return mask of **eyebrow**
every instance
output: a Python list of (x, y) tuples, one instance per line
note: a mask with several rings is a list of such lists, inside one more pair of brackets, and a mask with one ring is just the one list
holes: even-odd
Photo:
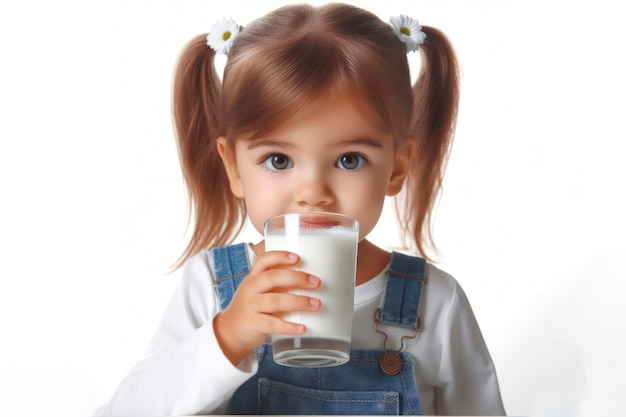
[[(347, 140), (339, 142), (339, 145), (347, 147), (352, 146), (363, 146), (376, 149), (382, 149), (383, 145), (377, 140), (372, 138), (366, 137), (358, 137), (356, 138)], [(257, 139), (259, 140), (248, 140), (246, 147), (249, 150), (260, 147), (281, 147), (285, 148), (294, 147), (291, 143), (284, 141)]]
[(377, 140), (372, 138), (366, 137), (359, 137), (341, 142), (340, 143), (345, 146), (365, 146), (367, 147), (380, 149), (384, 146)]
[(287, 142), (271, 140), (258, 139), (256, 140), (247, 140), (246, 148), (248, 150), (260, 147), (275, 147), (288, 148), (293, 146)]

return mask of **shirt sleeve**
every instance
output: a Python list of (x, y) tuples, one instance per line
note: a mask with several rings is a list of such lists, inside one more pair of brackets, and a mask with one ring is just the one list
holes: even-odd
[(442, 415), (479, 415), (483, 416), (492, 415), (502, 416), (506, 415), (501, 396), (495, 368), (474, 314), (465, 293), (459, 284), (455, 282), (453, 293), (444, 318), (444, 330), (440, 366), (437, 377), (436, 396), (436, 413)]
[(217, 413), (222, 412), (235, 389), (256, 372), (256, 362), (252, 354), (236, 367), (231, 364), (220, 349), (213, 328), (213, 319), (218, 312), (212, 281), (208, 252), (202, 252), (189, 260), (183, 268), (182, 277), (165, 311), (145, 358), (135, 366), (122, 381), (108, 404), (97, 410), (95, 416), (187, 415)]

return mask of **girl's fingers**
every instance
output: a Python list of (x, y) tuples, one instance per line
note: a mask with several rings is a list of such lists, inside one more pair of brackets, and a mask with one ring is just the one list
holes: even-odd
[(266, 314), (263, 326), (267, 330), (266, 334), (278, 334), (299, 335), (303, 334), (306, 330), (306, 326), (300, 323), (296, 323), (283, 320), (277, 317)]
[(299, 311), (316, 311), (320, 308), (321, 304), (319, 299), (306, 296), (298, 295), (287, 293), (269, 293), (261, 296), (258, 302), (257, 308), (259, 312), (271, 314)]
[(251, 273), (259, 273), (265, 270), (282, 266), (294, 266), (299, 262), (299, 258), (297, 254), (286, 251), (268, 251), (257, 256), (251, 268)]
[(261, 254), (256, 258), (249, 275), (242, 281), (229, 306), (221, 313), (222, 317), (217, 322), (219, 329), (239, 329), (233, 338), (231, 332), (227, 338), (222, 334), (223, 343), (233, 351), (246, 351), (264, 341), (268, 334), (302, 335), (306, 329), (303, 324), (290, 322), (281, 318), (281, 314), (298, 311), (317, 311), (322, 304), (318, 298), (289, 293), (294, 290), (316, 290), (320, 285), (320, 279), (305, 272), (294, 270), (299, 261), (299, 256), (285, 251), (272, 251)]
[(319, 279), (303, 272), (298, 272), (293, 269), (299, 262), (299, 258), (296, 254), (286, 251), (269, 251), (258, 256), (253, 264), (247, 280), (257, 292), (268, 292), (274, 290), (286, 290), (299, 288), (306, 289), (316, 289), (319, 285)]
[(305, 272), (297, 271), (290, 269), (274, 269), (267, 270), (257, 275), (252, 275), (246, 284), (251, 286), (255, 292), (264, 293), (277, 291), (282, 292), (295, 289), (305, 289), (312, 290), (318, 288), (320, 284), (320, 279)]

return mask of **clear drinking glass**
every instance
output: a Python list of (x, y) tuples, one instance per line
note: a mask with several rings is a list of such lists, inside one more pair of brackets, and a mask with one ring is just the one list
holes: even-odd
[(298, 290), (293, 293), (315, 297), (321, 300), (321, 309), (314, 312), (296, 312), (283, 315), (284, 320), (305, 324), (307, 330), (302, 336), (282, 335), (276, 334), (272, 335), (273, 358), (278, 364), (300, 367), (318, 367), (339, 365), (349, 360), (352, 319), (353, 313), (358, 238), (359, 234), (357, 221), (347, 216), (333, 213), (309, 213), (305, 214), (287, 214), (270, 218), (265, 223), (265, 250), (285, 250), (296, 253), (301, 257), (296, 269), (307, 272), (320, 278), (321, 286), (314, 291)]

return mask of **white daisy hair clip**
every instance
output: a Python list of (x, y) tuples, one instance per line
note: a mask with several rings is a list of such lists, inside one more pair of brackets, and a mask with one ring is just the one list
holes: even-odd
[(222, 18), (215, 23), (206, 38), (207, 40), (207, 45), (211, 47), (216, 53), (227, 55), (234, 41), (239, 34), (241, 27), (231, 18)]
[(399, 39), (407, 45), (407, 52), (416, 51), (419, 49), (419, 45), (423, 44), (426, 37), (426, 34), (422, 31), (422, 27), (417, 20), (405, 15), (390, 18), (390, 26)]

